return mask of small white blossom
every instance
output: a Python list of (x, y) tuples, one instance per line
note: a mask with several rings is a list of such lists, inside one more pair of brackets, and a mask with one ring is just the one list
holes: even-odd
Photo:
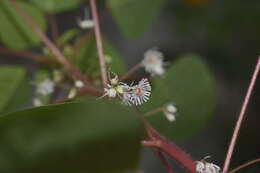
[(108, 96), (110, 98), (115, 98), (117, 96), (117, 92), (115, 88), (104, 88), (105, 96)]
[(76, 86), (74, 87), (80, 88), (84, 87), (84, 83), (82, 81), (78, 80), (76, 80), (74, 84)]
[(89, 10), (86, 8), (85, 7), (84, 14), (84, 19), (82, 20), (78, 18), (77, 21), (78, 24), (81, 29), (89, 29), (94, 27), (94, 21), (90, 19), (89, 14)]
[(170, 104), (166, 105), (163, 111), (166, 118), (171, 122), (175, 121), (176, 119), (176, 115), (177, 109), (173, 104)]
[(33, 105), (36, 107), (42, 106), (43, 105), (42, 101), (38, 98), (34, 98), (33, 101)]
[(121, 82), (119, 82), (119, 79), (117, 75), (115, 75), (115, 77), (109, 80), (110, 84), (109, 83), (105, 89), (104, 87), (104, 93), (102, 97), (101, 95), (101, 98), (106, 96), (110, 98), (112, 98), (119, 97), (122, 101), (123, 104), (130, 105), (140, 105), (148, 101), (151, 93), (151, 87), (149, 82), (148, 79), (145, 78), (140, 81), (139, 82), (138, 84), (133, 86), (131, 84), (130, 86), (125, 83)]
[(54, 82), (49, 79), (45, 79), (45, 80), (41, 82), (36, 84), (36, 93), (43, 95), (48, 95), (54, 92)]
[(130, 102), (135, 105), (139, 105), (143, 104), (143, 103), (148, 101), (151, 93), (151, 87), (149, 82), (148, 79), (145, 78), (143, 79), (136, 85), (132, 87), (131, 86), (131, 90), (129, 94), (130, 94)]
[(89, 19), (86, 19), (82, 20), (78, 18), (77, 21), (78, 24), (81, 29), (89, 29), (94, 27), (94, 23), (93, 20)]
[(151, 49), (147, 51), (146, 51), (144, 55), (144, 58), (142, 62), (142, 66), (146, 69), (144, 70), (149, 73), (153, 76), (159, 75), (159, 76), (164, 74), (165, 70), (164, 67), (165, 65), (163, 61), (163, 54), (159, 51), (155, 49)]
[(220, 169), (221, 171), (220, 167), (212, 163), (207, 162), (203, 159), (204, 160), (198, 161), (196, 163), (196, 171), (199, 173), (220, 173)]
[(68, 99), (73, 99), (77, 94), (77, 90), (74, 86), (73, 88), (71, 88), (68, 95)]

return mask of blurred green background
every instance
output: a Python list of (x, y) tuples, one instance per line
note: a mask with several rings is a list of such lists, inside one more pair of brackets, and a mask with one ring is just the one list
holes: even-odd
[[(149, 110), (168, 101), (175, 101), (180, 110), (176, 123), (170, 124), (158, 116), (150, 119), (152, 123), (165, 135), (171, 139), (197, 160), (209, 155), (213, 157), (211, 161), (222, 166), (235, 122), (238, 114), (252, 73), (259, 54), (260, 44), (260, 2), (256, 0), (247, 1), (179, 0), (98, 0), (99, 13), (106, 53), (112, 56), (113, 60), (110, 66), (113, 71), (121, 74), (141, 60), (145, 51), (150, 48), (157, 47), (163, 52), (166, 60), (169, 64), (167, 77), (163, 78), (157, 78), (152, 81), (154, 89), (151, 103), (141, 109)], [(0, 120), (0, 171), (5, 172), (70, 172), (74, 173), (93, 172), (124, 172), (129, 169), (134, 169), (137, 163), (140, 169), (150, 173), (161, 172), (166, 172), (154, 154), (148, 149), (142, 149), (139, 161), (139, 140), (142, 135), (133, 112), (115, 103), (106, 102), (98, 103), (95, 99), (66, 105), (49, 106), (7, 114), (18, 108), (31, 107), (32, 87), (30, 83), (38, 70), (47, 67), (27, 58), (22, 58), (8, 52), (32, 51), (36, 53), (42, 53), (43, 47), (39, 39), (19, 16), (7, 0), (1, 0), (0, 5), (0, 63), (1, 67), (0, 76), (0, 110), (2, 116)], [(96, 50), (93, 37), (87, 40), (83, 47), (76, 49), (79, 42), (85, 38), (85, 33), (91, 33), (93, 30), (83, 30), (78, 27), (77, 18), (84, 18), (84, 12), (90, 13), (89, 1), (73, 0), (20, 0), (20, 4), (51, 38), (50, 17), (55, 17), (59, 28), (59, 34), (63, 36), (64, 42), (59, 45), (63, 53), (81, 69), (83, 73), (99, 76)], [(259, 81), (256, 86), (248, 108), (231, 164), (232, 168), (260, 156), (259, 113)], [(260, 172), (259, 163), (238, 172), (255, 173)], [(67, 39), (64, 33), (69, 31), (73, 33), (72, 28), (76, 31)], [(96, 109), (98, 105), (104, 107), (108, 112)], [(147, 75), (141, 70), (137, 75)], [(158, 89), (165, 87), (165, 94)], [(122, 112), (123, 118), (114, 109)], [(97, 166), (91, 162), (98, 160)], [(170, 161), (172, 165), (176, 165), (175, 161)], [(110, 118), (103, 113), (108, 113)], [(130, 152), (125, 152), (128, 147)], [(177, 168), (177, 172), (183, 171)], [(100, 167), (105, 169), (96, 169)]]

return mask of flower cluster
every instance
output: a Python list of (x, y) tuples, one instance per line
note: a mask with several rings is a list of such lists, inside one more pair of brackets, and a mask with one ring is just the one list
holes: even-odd
[(164, 114), (167, 119), (171, 122), (175, 121), (176, 119), (177, 107), (176, 109), (175, 105), (171, 104), (168, 104), (164, 107), (163, 112)]
[(198, 161), (196, 163), (196, 171), (199, 173), (220, 173), (220, 169), (221, 171), (220, 167), (212, 163), (207, 162), (203, 159), (204, 160)]
[(54, 85), (55, 86), (53, 81), (49, 79), (47, 79), (43, 80), (43, 81), (36, 84), (36, 93), (43, 95), (48, 95), (52, 93), (53, 93), (54, 89)]
[(42, 81), (35, 84), (36, 86), (36, 96), (33, 100), (33, 105), (36, 106), (41, 106), (45, 104), (46, 104), (48, 96), (54, 92), (55, 83), (51, 80), (48, 78), (47, 78)]
[(121, 102), (127, 105), (140, 105), (148, 101), (151, 93), (151, 87), (149, 82), (148, 79), (144, 78), (136, 85), (128, 85), (125, 83), (121, 82), (120, 83), (117, 75), (115, 75), (115, 77), (110, 80), (110, 84), (107, 85), (107, 88), (104, 88), (104, 94), (102, 97), (106, 96), (110, 98), (120, 97), (119, 98), (123, 101)]
[(156, 76), (156, 75), (160, 76), (164, 74), (165, 72), (165, 68), (164, 70), (165, 63), (163, 61), (163, 56), (162, 52), (159, 51), (155, 49), (149, 49), (151, 50), (147, 50), (144, 55), (144, 59), (143, 59), (142, 63), (141, 63), (144, 68), (146, 72), (150, 73), (152, 76)]

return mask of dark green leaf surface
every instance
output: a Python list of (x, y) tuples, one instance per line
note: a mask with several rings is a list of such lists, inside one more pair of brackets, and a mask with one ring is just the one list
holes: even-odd
[(83, 102), (59, 104), (41, 107), (20, 111), (10, 114), (1, 117), (0, 122), (0, 172), (24, 173), (32, 173), (36, 172), (41, 173), (55, 173), (60, 172), (65, 173), (80, 172), (103, 173), (113, 173), (122, 172), (130, 169), (134, 169), (138, 160), (140, 139), (142, 134), (135, 113), (128, 108), (114, 103), (110, 101), (91, 99), (89, 98)]
[(164, 4), (164, 0), (108, 0), (108, 7), (109, 7), (112, 14), (122, 33), (129, 38), (134, 38), (139, 36), (149, 28), (153, 22), (159, 15), (162, 9)]
[(41, 9), (47, 12), (53, 13), (58, 12), (66, 11), (72, 9), (76, 7), (80, 4), (81, 0), (27, 0), (29, 1), (33, 4), (40, 8)]
[(25, 69), (21, 67), (11, 66), (0, 66), (0, 112), (7, 112), (12, 111), (18, 108), (19, 106), (24, 105), (27, 100), (29, 93), (28, 87), (29, 88), (28, 84), (26, 80), (26, 74)]
[(197, 56), (192, 55), (188, 55), (179, 58), (168, 70), (165, 76), (160, 78), (156, 78), (153, 82), (153, 87), (151, 99), (151, 103), (146, 106), (145, 110), (151, 110), (163, 105), (167, 103), (175, 103), (178, 110), (178, 114), (176, 118), (176, 122), (169, 122), (165, 117), (163, 113), (160, 113), (153, 115), (149, 118), (154, 126), (164, 135), (172, 139), (181, 139), (195, 134), (205, 126), (210, 118), (215, 108), (216, 103), (215, 84), (212, 75), (208, 69), (207, 65)]
[[(22, 18), (20, 16), (10, 4), (9, 0), (1, 0), (0, 3), (0, 41), (4, 43), (7, 46), (14, 49), (23, 49), (30, 48), (39, 44), (40, 43), (40, 39), (38, 37)], [(37, 9), (26, 3), (22, 2), (18, 2), (21, 7), (22, 8), (29, 14), (38, 25), (41, 29), (45, 30), (46, 26), (46, 22), (44, 17), (42, 13)]]

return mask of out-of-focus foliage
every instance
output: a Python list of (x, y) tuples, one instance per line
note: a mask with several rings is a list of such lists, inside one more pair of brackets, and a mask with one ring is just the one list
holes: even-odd
[[(96, 47), (95, 39), (94, 35), (87, 38), (87, 39), (83, 37), (78, 39), (75, 44), (75, 51), (76, 56), (71, 58), (74, 58), (76, 63), (84, 73), (89, 74), (93, 74), (95, 75), (99, 74), (99, 68), (100, 68), (98, 60), (98, 55)], [(105, 56), (105, 61), (107, 62), (108, 66), (108, 70), (109, 70), (118, 74), (122, 74), (125, 70), (125, 66), (122, 58), (114, 47), (110, 44), (108, 40), (104, 39), (103, 40), (103, 44)]]
[(19, 108), (23, 105), (28, 101), (29, 91), (30, 88), (27, 80), (26, 79), (26, 73), (24, 68), (15, 66), (0, 66), (0, 92), (1, 90), (0, 99), (0, 113), (2, 112), (6, 112), (13, 111)]
[(205, 126), (210, 118), (215, 108), (216, 103), (215, 84), (213, 77), (209, 70), (207, 66), (201, 59), (201, 58), (195, 55), (184, 55), (179, 58), (168, 70), (167, 74), (160, 78), (156, 78), (153, 82), (153, 90), (151, 100), (144, 109), (151, 110), (157, 107), (162, 106), (168, 103), (175, 103), (178, 110), (177, 121), (175, 122), (169, 122), (162, 113), (159, 113), (150, 117), (152, 124), (164, 135), (172, 139), (182, 139), (186, 137), (189, 137), (195, 134)]
[(135, 169), (139, 155), (140, 140), (142, 135), (142, 131), (139, 125), (136, 114), (130, 109), (116, 104), (110, 101), (100, 100), (89, 98), (83, 102), (59, 104), (24, 110), (2, 116), (0, 120), (0, 134), (1, 138), (0, 145), (0, 172), (14, 172), (25, 173), (36, 172), (45, 172), (52, 173), (61, 172), (65, 173), (78, 172), (84, 172), (101, 173), (105, 172), (112, 173), (123, 172), (130, 169)]
[(151, 25), (157, 16), (158, 17), (162, 9), (164, 4), (164, 0), (107, 0), (107, 4), (109, 8), (122, 33), (129, 38), (135, 38), (139, 36), (151, 26)]
[[(0, 3), (0, 41), (4, 43), (7, 46), (14, 49), (23, 49), (30, 48), (39, 44), (40, 40), (36, 33), (33, 32), (33, 31), (15, 10), (11, 5), (10, 1), (8, 0), (1, 0)], [(23, 8), (33, 19), (38, 25), (41, 29), (45, 30), (46, 26), (46, 22), (43, 13), (36, 8), (27, 3), (22, 2), (18, 2), (18, 3), (22, 9)]]
[(47, 12), (52, 13), (60, 12), (69, 10), (75, 8), (80, 4), (82, 0), (27, 0), (39, 8)]

